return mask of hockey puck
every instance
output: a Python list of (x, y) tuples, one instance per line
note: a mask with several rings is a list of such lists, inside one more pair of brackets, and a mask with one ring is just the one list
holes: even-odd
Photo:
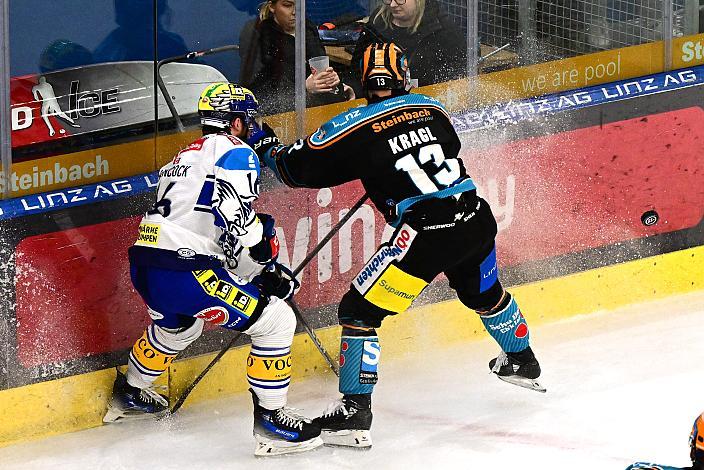
[(656, 224), (659, 220), (659, 214), (654, 210), (650, 210), (645, 212), (644, 212), (641, 217), (641, 221), (643, 225), (648, 226), (652, 226)]

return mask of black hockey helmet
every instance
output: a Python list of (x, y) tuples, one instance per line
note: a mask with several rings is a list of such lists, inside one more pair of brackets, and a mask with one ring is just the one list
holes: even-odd
[(391, 90), (394, 95), (403, 94), (407, 93), (410, 89), (410, 74), (407, 57), (400, 47), (393, 43), (373, 43), (365, 49), (360, 65), (361, 75), (361, 81), (365, 92), (369, 90)]

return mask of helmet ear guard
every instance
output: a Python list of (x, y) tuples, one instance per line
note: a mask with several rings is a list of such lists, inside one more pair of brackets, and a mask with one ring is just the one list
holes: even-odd
[(257, 116), (258, 102), (253, 93), (248, 89), (232, 83), (218, 82), (210, 85), (204, 89), (200, 96), (198, 104), (198, 112), (202, 125), (220, 128), (228, 129), (235, 118), (241, 118), (246, 126), (251, 128)]
[(365, 91), (378, 90), (391, 90), (393, 94), (406, 94), (410, 89), (410, 71), (408, 65), (408, 59), (400, 47), (393, 43), (372, 43), (365, 51), (361, 60), (360, 66), (361, 72), (361, 81)]

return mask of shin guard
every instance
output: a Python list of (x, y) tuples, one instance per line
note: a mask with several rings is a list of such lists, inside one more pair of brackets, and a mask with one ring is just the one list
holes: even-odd
[(513, 296), (511, 296), (510, 300), (505, 307), (496, 312), (489, 312), (480, 316), (486, 329), (489, 333), (497, 342), (504, 351), (508, 353), (521, 351), (525, 349), (529, 346), (529, 332), (527, 324)]
[(139, 340), (135, 343), (129, 356), (127, 375), (127, 381), (130, 385), (140, 388), (147, 388), (167, 369), (176, 356), (202, 334), (203, 326), (203, 320), (198, 320), (190, 327), (184, 330), (172, 330), (163, 328), (155, 324), (150, 325)]
[(259, 403), (263, 408), (271, 410), (280, 408), (286, 404), (287, 398), (287, 393), (291, 377), (291, 358), (290, 347), (276, 348), (266, 348), (253, 345), (247, 360), (247, 379), (250, 386), (259, 399)]
[(340, 350), (340, 365), (339, 390), (343, 395), (371, 394), (378, 379), (377, 368), (381, 351), (378, 337), (375, 330), (358, 330), (343, 327)]
[(287, 402), (287, 394), (291, 376), (291, 356), (290, 352), (296, 325), (296, 318), (290, 306), (283, 300), (274, 298), (264, 309), (260, 317), (245, 333), (252, 337), (252, 346), (247, 361), (247, 379), (258, 400), (259, 405), (265, 409), (272, 410), (283, 407)]

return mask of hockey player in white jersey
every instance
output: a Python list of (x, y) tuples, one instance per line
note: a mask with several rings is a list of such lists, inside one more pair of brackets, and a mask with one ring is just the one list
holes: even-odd
[(140, 222), (137, 242), (129, 250), (132, 283), (147, 305), (152, 322), (130, 351), (126, 376), (118, 373), (105, 422), (155, 415), (159, 416), (169, 413), (168, 399), (153, 389), (152, 384), (169, 366), (175, 357), (202, 334), (204, 321), (251, 335), (252, 344), (247, 363), (247, 375), (254, 402), (255, 455), (269, 455), (305, 451), (322, 445), (319, 427), (285, 406), (291, 373), (291, 346), (296, 324), (294, 313), (284, 300), (292, 295), (297, 283), (288, 270), (277, 263), (278, 244), (272, 216), (255, 212), (252, 205), (258, 196), (260, 167), (257, 155), (244, 141), (251, 129), (257, 110), (257, 100), (249, 90), (230, 83), (215, 83), (206, 88), (199, 99), (198, 110), (203, 128), (203, 136), (178, 153), (173, 160), (160, 169), (156, 203)]

